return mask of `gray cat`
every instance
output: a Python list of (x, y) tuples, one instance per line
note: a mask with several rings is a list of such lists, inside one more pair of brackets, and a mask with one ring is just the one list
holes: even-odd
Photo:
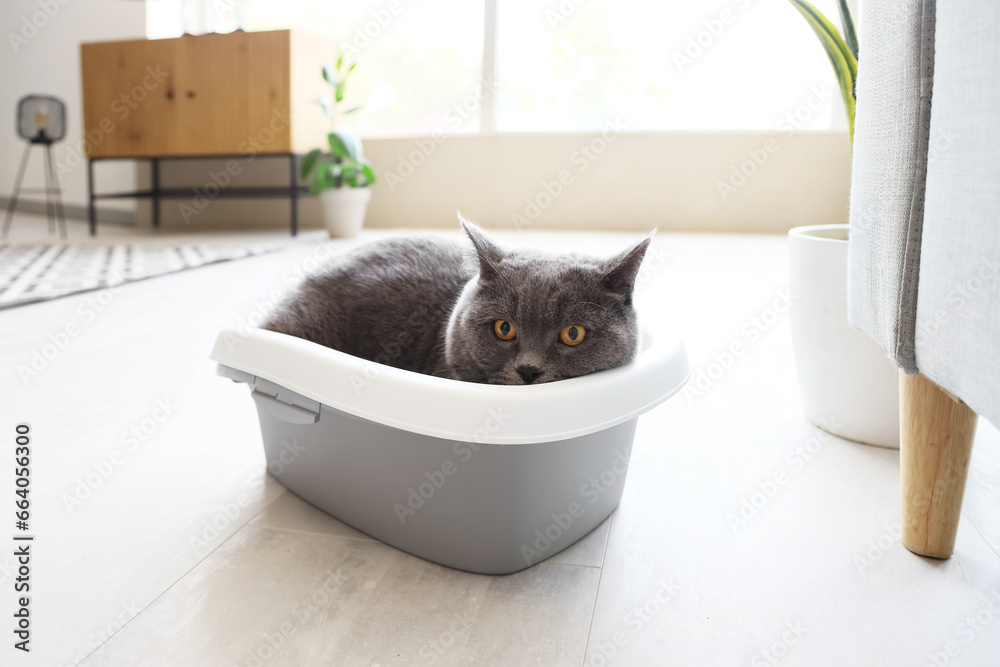
[(478, 227), (462, 219), (462, 225), (474, 247), (435, 238), (400, 238), (367, 244), (332, 260), (327, 268), (307, 279), (263, 327), (309, 340), (355, 356), (407, 370), (459, 380), (496, 384), (527, 384), (547, 382), (579, 376), (629, 363), (637, 351), (638, 334), (632, 296), (636, 276), (651, 238), (647, 238), (612, 259), (501, 249)]

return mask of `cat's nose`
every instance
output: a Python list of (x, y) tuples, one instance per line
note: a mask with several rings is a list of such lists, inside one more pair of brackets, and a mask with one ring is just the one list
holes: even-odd
[(529, 366), (525, 365), (516, 367), (516, 370), (526, 384), (532, 384), (543, 372), (543, 370), (533, 366)]

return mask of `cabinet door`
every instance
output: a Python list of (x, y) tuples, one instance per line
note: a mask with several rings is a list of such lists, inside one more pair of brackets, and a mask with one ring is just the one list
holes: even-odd
[(176, 92), (176, 61), (172, 44), (175, 40), (138, 40), (81, 45), (84, 137), (87, 155), (91, 157), (125, 157), (167, 154), (180, 116)]
[(179, 123), (177, 141), (180, 154), (234, 154), (256, 152), (288, 152), (292, 144), (289, 112), (290, 86), (289, 73), (290, 31), (272, 31), (251, 33), (239, 32), (178, 38), (178, 83), (177, 96), (183, 104)]

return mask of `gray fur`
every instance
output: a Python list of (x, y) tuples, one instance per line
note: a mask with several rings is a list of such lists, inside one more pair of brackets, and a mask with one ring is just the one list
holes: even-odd
[[(375, 242), (333, 259), (325, 269), (305, 280), (263, 328), (300, 337), (359, 357), (403, 369), (460, 380), (497, 384), (545, 383), (627, 364), (636, 354), (638, 335), (632, 296), (635, 278), (649, 243), (648, 237), (612, 260), (574, 255), (553, 255), (535, 251), (500, 249), (481, 229), (463, 220), (462, 224), (473, 245), (431, 238), (404, 238)], [(586, 336), (579, 345), (569, 347), (559, 340), (560, 331), (571, 324), (586, 327)], [(516, 338), (505, 342), (495, 335), (494, 322), (501, 318), (516, 327)]]

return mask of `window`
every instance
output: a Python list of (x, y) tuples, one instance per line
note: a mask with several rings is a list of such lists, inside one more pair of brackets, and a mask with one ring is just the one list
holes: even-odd
[[(808, 129), (829, 129), (834, 97), (839, 95), (822, 47), (798, 12), (785, 0), (726, 0), (714, 3), (636, 0), (571, 0), (541, 4), (533, 0), (500, 0), (498, 35), (498, 76), (497, 130), (504, 131), (600, 130), (608, 119), (620, 117), (629, 130), (771, 130), (787, 114), (812, 101), (811, 116), (803, 121)], [(837, 17), (834, 2), (815, 2), (828, 16)], [(812, 86), (822, 91), (822, 100), (810, 99)]]
[[(365, 136), (487, 131), (516, 132), (596, 131), (615, 118), (630, 131), (768, 131), (790, 127), (815, 130), (846, 127), (838, 90), (820, 43), (795, 9), (785, 0), (723, 0), (710, 4), (676, 0), (362, 0), (357, 2), (300, 0), (192, 0), (181, 9), (177, 2), (149, 2), (150, 37), (177, 36), (186, 22), (192, 32), (236, 29), (241, 13), (245, 30), (294, 28), (316, 32), (341, 44), (360, 61), (348, 91), (349, 102), (367, 105), (346, 123)], [(839, 24), (835, 0), (817, 0), (813, 4)], [(496, 80), (495, 97), (491, 100), (483, 80)]]

